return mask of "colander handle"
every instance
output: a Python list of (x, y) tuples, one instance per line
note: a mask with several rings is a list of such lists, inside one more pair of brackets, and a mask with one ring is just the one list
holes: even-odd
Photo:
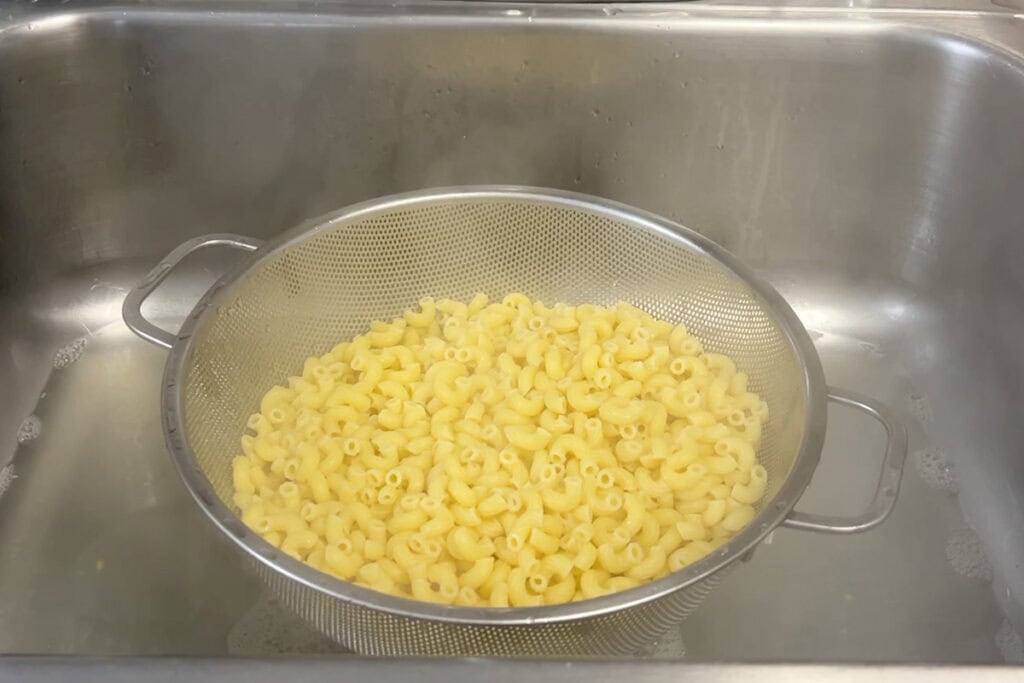
[(881, 472), (872, 502), (866, 511), (856, 516), (846, 517), (815, 514), (793, 511), (781, 524), (789, 528), (837, 534), (849, 534), (868, 530), (882, 523), (891, 512), (897, 500), (907, 449), (908, 436), (905, 427), (888, 408), (867, 397), (835, 387), (829, 387), (828, 398), (838, 404), (860, 410), (879, 421), (886, 430), (886, 447)]
[(204, 248), (216, 246), (225, 246), (247, 251), (255, 251), (263, 241), (235, 234), (223, 233), (205, 235), (188, 240), (174, 249), (143, 278), (125, 297), (122, 308), (122, 316), (127, 326), (140, 337), (158, 346), (168, 349), (172, 347), (177, 338), (175, 334), (158, 327), (143, 316), (141, 309), (143, 303), (169, 275), (180, 262), (190, 254)]

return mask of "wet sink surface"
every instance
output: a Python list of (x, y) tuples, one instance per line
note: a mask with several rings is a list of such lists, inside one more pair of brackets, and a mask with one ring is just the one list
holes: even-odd
[[(682, 5), (603, 9), (447, 4), (382, 8), (348, 5), (241, 4), (59, 7), (9, 17), (0, 32), (0, 464), (14, 457), (0, 509), (0, 652), (94, 654), (265, 654), (339, 651), (278, 607), (187, 497), (162, 446), (157, 389), (165, 355), (132, 335), (119, 320), (122, 296), (166, 251), (191, 236), (227, 230), (265, 238), (317, 214), (369, 197), (426, 186), (513, 182), (600, 194), (666, 215), (713, 238), (748, 261), (788, 299), (814, 337), (829, 382), (886, 401), (909, 426), (912, 448), (899, 505), (882, 528), (839, 538), (782, 529), (730, 575), (681, 629), (653, 648), (652, 655), (707, 660), (990, 662), (1024, 659), (1013, 621), (1022, 627), (1023, 429), (1015, 414), (1024, 390), (1023, 228), (1024, 34), (1022, 19), (1007, 11), (850, 10)], [(883, 435), (864, 417), (834, 407), (822, 463), (800, 507), (813, 512), (853, 513), (870, 498)], [(149, 305), (149, 314), (173, 325), (233, 258), (216, 251), (191, 261)]]

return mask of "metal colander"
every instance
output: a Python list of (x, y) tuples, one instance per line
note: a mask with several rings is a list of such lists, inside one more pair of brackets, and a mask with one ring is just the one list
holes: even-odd
[[(901, 430), (884, 409), (858, 397), (833, 395), (838, 401), (865, 409), (884, 423), (890, 436), (887, 463), (873, 507), (855, 519), (823, 518), (791, 512), (819, 460), (825, 430), (827, 390), (818, 358), (803, 327), (781, 297), (733, 257), (696, 233), (641, 211), (584, 195), (532, 189), (483, 187), (426, 191), (367, 202), (307, 223), (266, 244), (235, 236), (218, 235), (195, 239), (172, 252), (125, 300), (125, 321), (142, 337), (171, 349), (163, 385), (163, 422), (168, 445), (187, 488), (224, 533), (251, 555), (281, 600), (339, 643), (366, 654), (531, 655), (628, 654), (642, 651), (696, 608), (730, 563), (744, 556), (778, 524), (840, 532), (863, 530), (881, 521), (894, 503), (902, 463)], [(613, 304), (627, 300), (660, 319), (684, 322), (709, 350), (730, 355), (771, 409), (758, 459), (768, 472), (768, 488), (755, 521), (711, 555), (663, 579), (598, 599), (556, 606), (505, 609), (446, 607), (381, 594), (333, 578), (288, 557), (244, 527), (233, 511), (231, 465), (247, 420), (268, 388), (301, 371), (303, 361), (367, 329), (372, 320), (395, 318), (425, 295), (467, 300), (480, 291), (497, 300), (513, 290), (546, 302)], [(139, 306), (186, 253), (217, 243), (256, 251), (205, 294), (175, 336), (141, 318)]]

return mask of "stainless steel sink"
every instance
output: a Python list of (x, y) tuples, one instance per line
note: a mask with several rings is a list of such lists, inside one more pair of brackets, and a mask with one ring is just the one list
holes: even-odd
[[(0, 501), (0, 652), (91, 655), (335, 654), (339, 649), (282, 611), (188, 500), (161, 443), (157, 388), (164, 354), (131, 335), (118, 314), (125, 291), (172, 246), (200, 233), (230, 231), (264, 238), (346, 203), (398, 191), (445, 184), (512, 183), (572, 189), (605, 196), (666, 215), (716, 240), (755, 266), (786, 296), (815, 338), (829, 381), (887, 401), (910, 426), (912, 457), (897, 510), (883, 527), (857, 536), (833, 537), (783, 530), (727, 578), (683, 628), (652, 649), (654, 656), (721, 661), (1024, 662), (1024, 419), (1024, 10), (1013, 1), (871, 7), (710, 4), (570, 6), (416, 2), (394, 5), (278, 0), (154, 2), (11, 5), (0, 16), (0, 459), (0, 488), (14, 474)], [(862, 418), (835, 409), (821, 468), (801, 507), (818, 512), (853, 513), (869, 499), (883, 435)], [(173, 326), (233, 256), (215, 252), (193, 260), (149, 305), (148, 315)]]

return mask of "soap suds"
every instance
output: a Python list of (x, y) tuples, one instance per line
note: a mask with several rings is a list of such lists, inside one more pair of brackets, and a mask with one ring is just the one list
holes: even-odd
[(1024, 663), (1024, 640), (1014, 628), (1012, 623), (1007, 619), (1005, 619), (995, 635), (995, 643), (1007, 664), (1020, 664)]
[(265, 594), (235, 624), (228, 635), (227, 642), (229, 653), (234, 656), (298, 655), (346, 653), (346, 650), (326, 637), (282, 605), (272, 596)]
[(914, 462), (918, 473), (924, 482), (933, 489), (944, 492), (955, 494), (959, 492), (959, 484), (957, 474), (953, 465), (942, 451), (932, 448), (927, 448), (914, 453)]
[(56, 369), (63, 369), (70, 365), (79, 359), (84, 351), (87, 344), (87, 339), (83, 337), (74, 340), (58, 350), (55, 354), (53, 360), (53, 367)]
[(19, 426), (17, 432), (17, 443), (22, 444), (30, 442), (38, 438), (41, 432), (42, 422), (38, 416), (34, 415), (28, 415)]
[(17, 477), (15, 473), (13, 462), (0, 469), (0, 497), (6, 492)]
[(965, 527), (953, 532), (947, 541), (945, 550), (947, 558), (956, 572), (965, 577), (982, 581), (991, 581), (993, 577), (993, 569), (982, 544), (976, 533), (972, 529)]

